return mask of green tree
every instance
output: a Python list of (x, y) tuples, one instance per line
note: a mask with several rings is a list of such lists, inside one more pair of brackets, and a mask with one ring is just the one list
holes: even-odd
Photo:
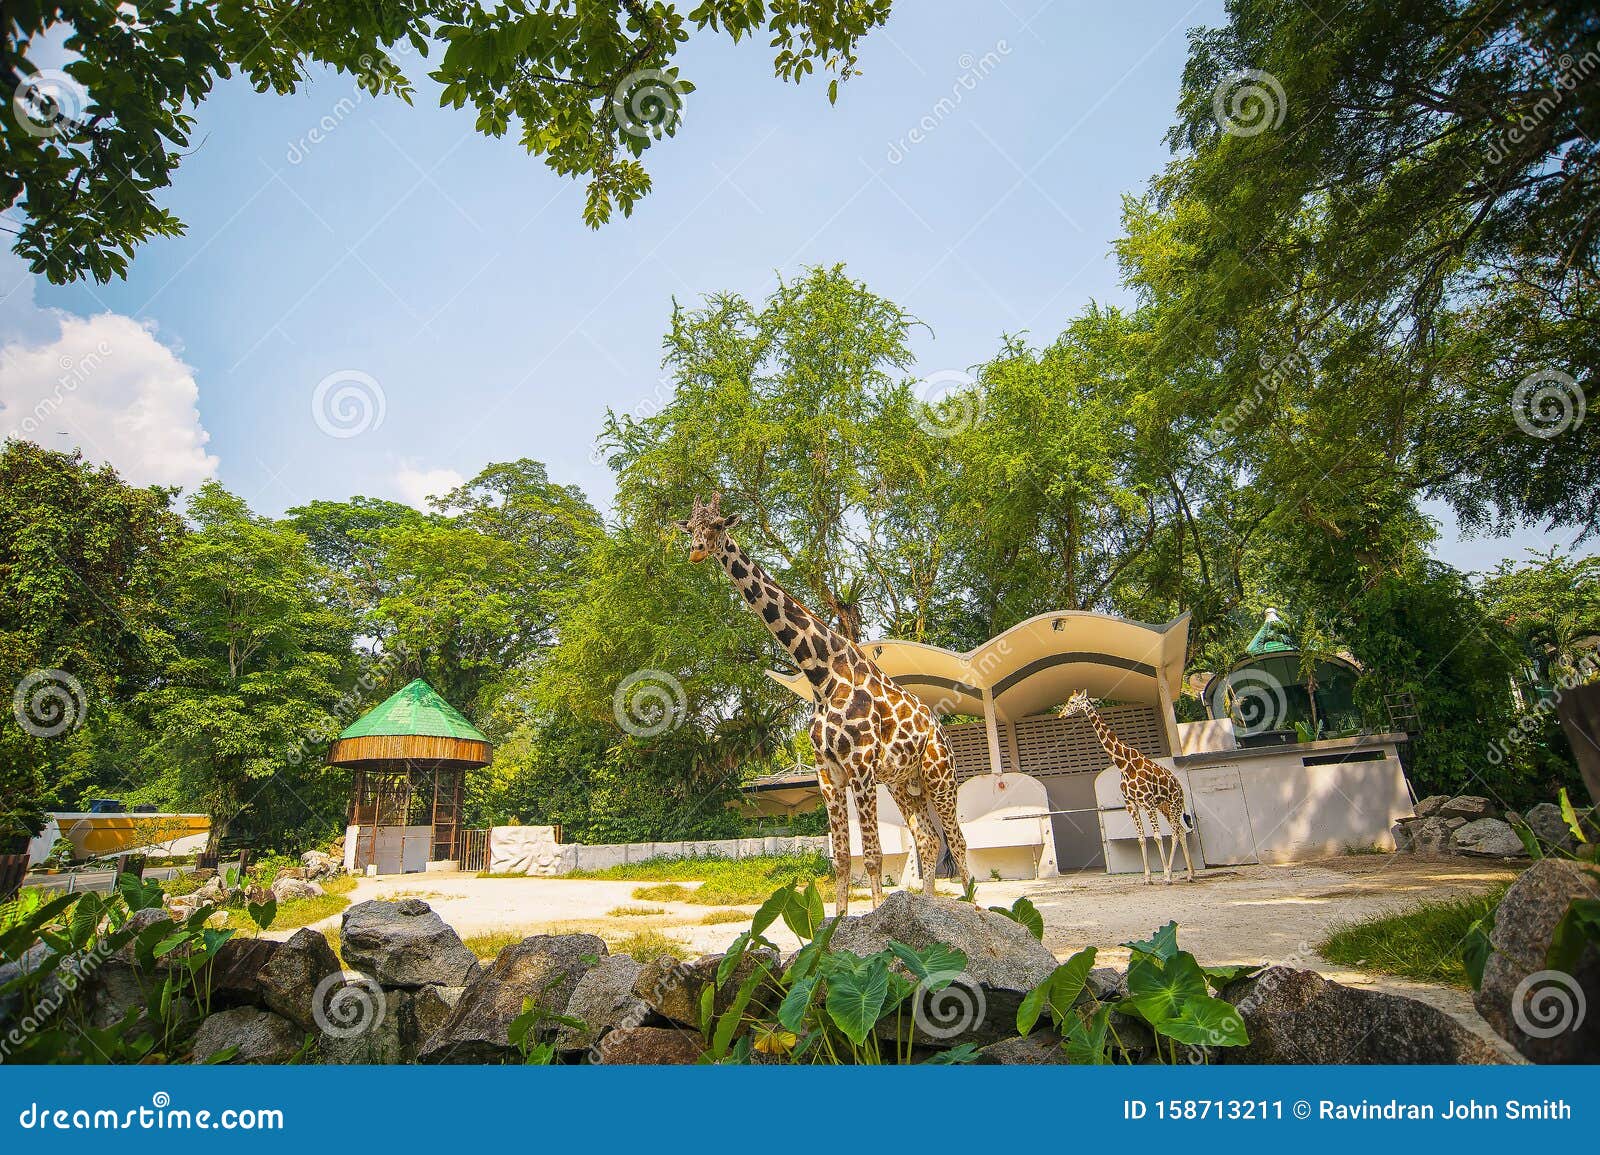
[[(91, 466), (77, 454), (51, 453), (28, 441), (7, 440), (0, 449), (0, 682), (7, 710), (0, 725), (0, 838), (39, 829), (43, 806), (76, 806), (92, 782), (117, 783), (121, 772), (114, 747), (132, 724), (120, 714), (118, 703), (146, 686), (163, 668), (169, 645), (160, 610), (160, 588), (165, 569), (183, 536), (183, 525), (171, 508), (172, 490), (129, 487), (111, 468)], [(13, 695), (21, 690), (20, 709), (13, 710)]]
[[(687, 12), (661, 0), (514, 0), (489, 7), (461, 0), (388, 0), (380, 4), (330, 3), (276, 5), (210, 4), (150, 0), (135, 7), (106, 0), (77, 0), (71, 3), (7, 5), (0, 27), (0, 77), (29, 114), (0, 123), (0, 208), (22, 207), (24, 219), (15, 250), (53, 281), (122, 276), (135, 248), (152, 237), (180, 235), (184, 225), (155, 201), (192, 145), (193, 110), (219, 81), (239, 73), (257, 92), (296, 93), (319, 66), (350, 77), (360, 91), (412, 101), (415, 89), (402, 63), (442, 46), (442, 57), (428, 76), (439, 84), (441, 105), (476, 110), (476, 131), (499, 138), (514, 128), (522, 145), (563, 176), (588, 179), (585, 221), (598, 227), (618, 208), (626, 215), (651, 186), (640, 157), (650, 145), (677, 132), (684, 98), (694, 87), (676, 67), (677, 53), (693, 33), (723, 33), (734, 41), (768, 35), (777, 77), (796, 82), (819, 68), (832, 73), (828, 99), (855, 70), (857, 41), (888, 18), (890, 0), (704, 0)], [(42, 46), (62, 41), (72, 56), (63, 73), (40, 73), (34, 61)]]
[(163, 591), (178, 655), (139, 703), (148, 714), (154, 737), (145, 754), (150, 773), (144, 792), (153, 799), (202, 805), (212, 816), (214, 836), (242, 835), (274, 847), (295, 848), (328, 836), (341, 823), (344, 784), (320, 765), (330, 712), (353, 673), (353, 622), (319, 598), (327, 579), (303, 535), (290, 526), (253, 515), (240, 499), (211, 481), (187, 503), (193, 529), (174, 558)]
[(1545, 553), (1530, 548), (1521, 562), (1507, 559), (1482, 577), (1481, 591), (1490, 612), (1516, 639), (1531, 665), (1535, 680), (1548, 688), (1580, 676), (1580, 662), (1594, 654), (1595, 639), (1600, 636), (1600, 557), (1568, 557), (1551, 548)]

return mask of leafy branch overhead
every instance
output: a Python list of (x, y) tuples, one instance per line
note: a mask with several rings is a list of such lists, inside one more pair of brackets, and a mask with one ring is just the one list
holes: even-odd
[[(458, 0), (385, 0), (379, 4), (200, 5), (163, 0), (132, 6), (100, 0), (81, 4), (8, 6), (0, 33), (0, 79), (26, 112), (0, 123), (0, 207), (23, 210), (15, 250), (54, 283), (124, 276), (135, 248), (154, 237), (182, 235), (184, 224), (155, 199), (194, 147), (195, 108), (218, 82), (240, 74), (256, 91), (291, 95), (310, 83), (317, 65), (351, 79), (358, 91), (412, 102), (421, 61), (442, 45), (442, 57), (426, 75), (440, 85), (441, 106), (475, 109), (477, 131), (500, 138), (516, 123), (522, 145), (561, 175), (588, 180), (584, 220), (596, 228), (618, 210), (627, 216), (652, 185), (640, 158), (649, 146), (677, 132), (691, 84), (673, 62), (693, 33), (723, 33), (735, 42), (767, 32), (777, 78), (797, 82), (819, 69), (830, 73), (829, 100), (857, 69), (858, 40), (888, 19), (891, 0), (707, 0), (687, 11), (660, 1), (511, 0), (491, 7)], [(62, 40), (71, 57), (63, 69), (42, 69), (35, 57)]]

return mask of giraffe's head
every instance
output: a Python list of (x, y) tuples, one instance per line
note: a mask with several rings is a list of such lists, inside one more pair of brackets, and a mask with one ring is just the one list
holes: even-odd
[(703, 502), (696, 497), (690, 518), (674, 521), (674, 525), (690, 537), (690, 551), (689, 560), (694, 563), (700, 562), (713, 553), (721, 550), (728, 530), (739, 524), (740, 519), (737, 514), (723, 515), (720, 509), (720, 493), (714, 493), (709, 501)]
[(1079, 690), (1072, 695), (1064, 705), (1061, 711), (1061, 717), (1070, 717), (1076, 715), (1089, 715), (1093, 710), (1093, 703), (1086, 690)]

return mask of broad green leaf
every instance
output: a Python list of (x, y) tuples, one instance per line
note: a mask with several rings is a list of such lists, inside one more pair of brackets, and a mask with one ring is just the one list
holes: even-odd
[(1010, 908), (991, 906), (988, 910), (1002, 915), (1023, 926), (1038, 940), (1042, 941), (1044, 932), (1044, 922), (1043, 917), (1034, 904), (1026, 897), (1019, 897)]
[(881, 957), (864, 961), (858, 968), (840, 970), (829, 975), (825, 1008), (836, 1026), (857, 1046), (862, 1044), (878, 1019), (888, 992), (888, 966)]
[(1481, 989), (1484, 969), (1493, 948), (1490, 936), (1494, 927), (1494, 911), (1475, 921), (1468, 930), (1462, 940), (1461, 953), (1464, 968), (1474, 990)]
[(1175, 921), (1170, 921), (1155, 932), (1150, 940), (1138, 940), (1122, 943), (1132, 951), (1152, 956), (1163, 962), (1169, 959), (1178, 952), (1177, 935), (1177, 925)]
[(38, 932), (58, 914), (75, 904), (84, 896), (78, 893), (58, 897), (44, 904), (34, 911), (20, 924), (7, 930), (0, 938), (0, 953), (9, 960), (18, 960), (38, 936)]
[(1588, 842), (1584, 829), (1571, 802), (1567, 789), (1563, 787), (1559, 793), (1559, 803), (1562, 818), (1578, 842), (1583, 843)]
[(719, 1018), (713, 1038), (711, 1052), (714, 1058), (720, 1058), (727, 1054), (734, 1035), (757, 986), (771, 975), (764, 963), (758, 962), (742, 984), (729, 1007)]
[(1226, 965), (1224, 966), (1203, 966), (1202, 970), (1214, 990), (1220, 994), (1229, 984), (1252, 975), (1263, 969), (1261, 965)]
[(1123, 1007), (1131, 1006), (1155, 1027), (1176, 1016), (1188, 999), (1209, 997), (1205, 976), (1191, 954), (1180, 951), (1162, 965), (1149, 955), (1136, 956), (1128, 969), (1129, 997), (1121, 1003)]
[(949, 984), (966, 969), (968, 959), (961, 950), (936, 943), (919, 951), (902, 943), (891, 941), (888, 947), (918, 980), (932, 979), (938, 984), (929, 986), (929, 990), (937, 990)]
[(1182, 1043), (1200, 1046), (1240, 1046), (1248, 1042), (1248, 1035), (1242, 1017), (1232, 1004), (1209, 995), (1185, 999), (1178, 1014), (1159, 1023), (1156, 1028), (1159, 1033)]
[(825, 914), (823, 901), (813, 881), (809, 881), (804, 891), (792, 891), (781, 915), (787, 925), (803, 942), (814, 938)]
[(1095, 947), (1087, 947), (1073, 955), (1064, 963), (1058, 966), (1048, 981), (1050, 1003), (1060, 1017), (1064, 1018), (1083, 990), (1096, 959), (1097, 951)]
[(1546, 965), (1550, 968), (1571, 974), (1575, 971), (1586, 946), (1600, 947), (1600, 899), (1574, 899), (1553, 930), (1551, 942), (1547, 952)]
[(1087, 1020), (1075, 1015), (1069, 1019), (1065, 1042), (1065, 1049), (1070, 1063), (1081, 1065), (1100, 1065), (1106, 1063), (1106, 1042), (1112, 1005), (1102, 1004)]
[(751, 933), (762, 934), (781, 916), (787, 907), (794, 892), (794, 884), (790, 882), (774, 891), (758, 909), (752, 920)]
[(729, 946), (718, 966), (714, 983), (719, 987), (726, 983), (741, 960), (746, 949), (749, 945), (751, 932), (747, 931), (739, 934)]
[(796, 980), (786, 994), (780, 1005), (777, 1016), (779, 1023), (790, 1031), (799, 1032), (816, 990), (818, 979), (814, 976)]
[(1019, 1034), (1024, 1037), (1028, 1036), (1048, 1004), (1050, 981), (1048, 978), (1026, 993), (1020, 1004), (1016, 1021)]
[(100, 920), (105, 912), (105, 904), (98, 894), (86, 893), (72, 912), (69, 922), (69, 932), (74, 948), (80, 950), (88, 946), (94, 935)]
[(973, 1063), (979, 1056), (978, 1048), (975, 1044), (968, 1042), (938, 1053), (928, 1058), (923, 1065), (952, 1065)]
[(262, 903), (247, 902), (247, 912), (258, 929), (265, 930), (269, 928), (275, 919), (277, 911), (276, 899), (270, 898)]

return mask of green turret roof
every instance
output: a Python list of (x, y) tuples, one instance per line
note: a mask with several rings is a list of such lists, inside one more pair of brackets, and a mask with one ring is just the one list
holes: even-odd
[(1269, 653), (1292, 652), (1298, 649), (1296, 641), (1288, 631), (1275, 609), (1269, 608), (1266, 612), (1265, 619), (1254, 637), (1247, 647), (1247, 653), (1253, 656), (1258, 656)]
[(487, 738), (459, 711), (447, 702), (427, 683), (420, 678), (412, 681), (382, 703), (359, 718), (339, 735), (340, 739), (377, 736), (425, 736), (487, 742)]

